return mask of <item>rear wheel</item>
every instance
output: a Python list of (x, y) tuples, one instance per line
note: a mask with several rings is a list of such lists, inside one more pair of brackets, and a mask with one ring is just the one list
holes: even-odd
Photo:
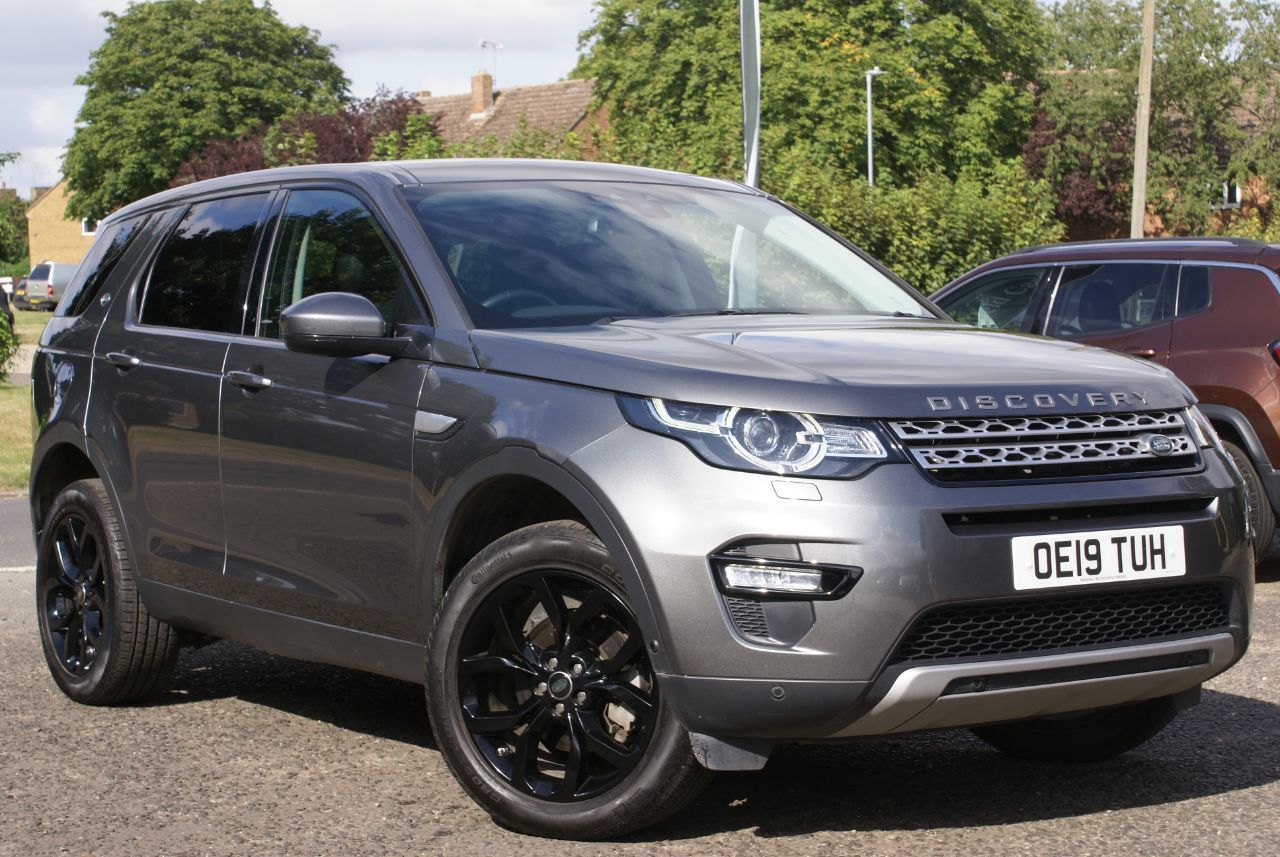
[(503, 825), (528, 833), (572, 839), (596, 839), (619, 835), (652, 823), (682, 808), (712, 776), (693, 759), (687, 734), (665, 705), (628, 597), (601, 542), (580, 523), (563, 521), (526, 527), (494, 542), (460, 571), (441, 604), (430, 644), (427, 685), (433, 731), (446, 761), (462, 787)]
[(1171, 697), (1164, 697), (1120, 707), (1076, 714), (1062, 715), (974, 728), (975, 735), (1006, 754), (1034, 761), (1061, 762), (1095, 762), (1108, 759), (1139, 746), (1160, 732), (1175, 717), (1176, 709)]
[(44, 521), (36, 571), (37, 614), (43, 650), (54, 680), (67, 696), (80, 703), (97, 705), (130, 702), (151, 696), (162, 687), (174, 665), (179, 648), (177, 630), (152, 618), (137, 595), (132, 567), (122, 536), (116, 512), (100, 480), (77, 481), (62, 491), (54, 501)]
[(1251, 524), (1255, 534), (1255, 558), (1259, 558), (1269, 550), (1275, 533), (1276, 519), (1262, 481), (1249, 456), (1234, 443), (1223, 440), (1223, 447), (1230, 456), (1243, 477), (1244, 487), (1250, 506)]

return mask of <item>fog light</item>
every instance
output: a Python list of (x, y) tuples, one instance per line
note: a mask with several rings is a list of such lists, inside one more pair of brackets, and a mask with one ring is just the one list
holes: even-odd
[(715, 556), (710, 559), (717, 574), (720, 587), (726, 594), (743, 595), (759, 598), (810, 599), (831, 599), (840, 597), (847, 592), (862, 574), (862, 570), (858, 568), (735, 556)]
[(793, 593), (819, 593), (823, 591), (822, 573), (817, 571), (807, 571), (762, 565), (756, 566), (730, 564), (722, 567), (723, 580), (727, 586), (745, 589), (755, 589)]

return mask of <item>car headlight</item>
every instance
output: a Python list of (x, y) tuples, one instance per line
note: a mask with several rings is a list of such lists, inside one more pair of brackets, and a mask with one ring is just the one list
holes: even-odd
[(1215, 448), (1219, 450), (1223, 449), (1220, 438), (1209, 420), (1197, 406), (1192, 406), (1187, 409), (1188, 422), (1193, 436), (1200, 448)]
[(849, 477), (897, 456), (875, 423), (839, 418), (820, 417), (804, 413), (706, 405), (651, 398), (620, 396), (618, 400), (625, 418), (636, 427), (681, 440), (710, 464), (736, 470), (832, 478)]

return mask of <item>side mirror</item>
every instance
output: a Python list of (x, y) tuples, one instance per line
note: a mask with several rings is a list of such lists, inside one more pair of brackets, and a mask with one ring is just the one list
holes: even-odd
[(308, 296), (284, 309), (281, 315), (281, 327), (286, 348), (293, 351), (336, 357), (347, 357), (375, 354), (398, 357), (410, 347), (412, 340), (406, 337), (391, 337), (386, 335), (386, 321), (373, 303), (363, 296), (346, 292), (328, 292)]

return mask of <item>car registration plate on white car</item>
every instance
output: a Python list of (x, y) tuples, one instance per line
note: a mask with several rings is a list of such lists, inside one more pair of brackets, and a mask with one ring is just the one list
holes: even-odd
[(1020, 536), (1012, 539), (1013, 580), (1015, 589), (1026, 590), (1183, 576), (1186, 572), (1182, 526), (1121, 529), (1053, 535)]

